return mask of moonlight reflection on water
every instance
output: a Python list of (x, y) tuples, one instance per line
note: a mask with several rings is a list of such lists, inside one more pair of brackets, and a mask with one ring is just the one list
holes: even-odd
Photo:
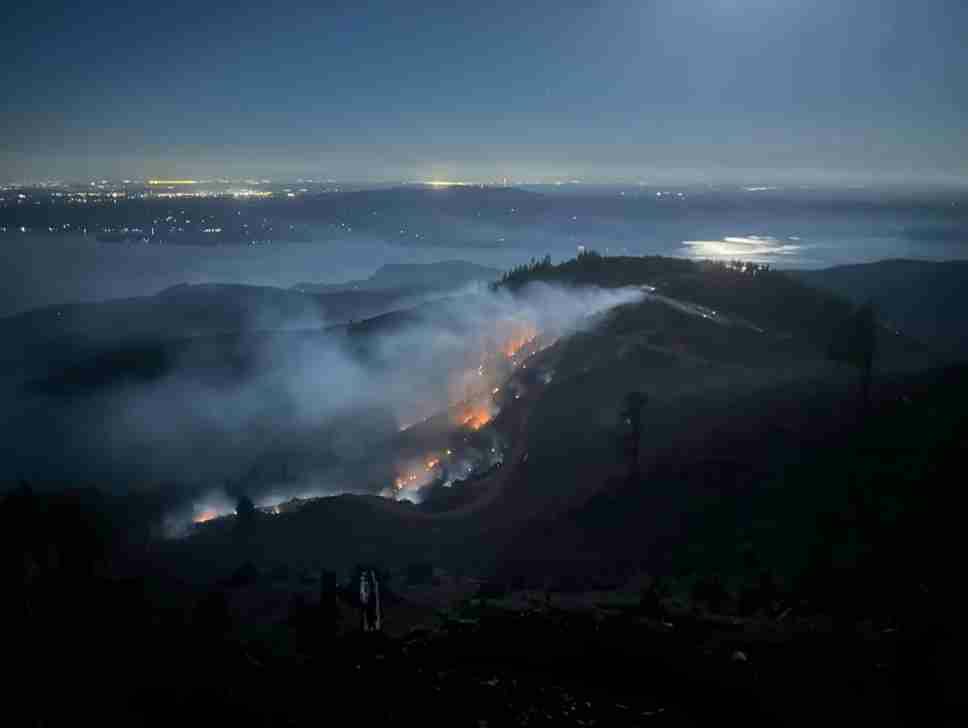
[(798, 256), (805, 246), (801, 244), (799, 238), (780, 239), (770, 236), (749, 235), (744, 237), (736, 236), (727, 236), (720, 240), (690, 240), (683, 243), (688, 249), (687, 257), (698, 259), (730, 260), (737, 259), (759, 263), (770, 263), (787, 256)]

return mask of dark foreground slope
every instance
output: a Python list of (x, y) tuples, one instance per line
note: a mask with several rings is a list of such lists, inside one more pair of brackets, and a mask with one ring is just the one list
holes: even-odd
[[(702, 725), (737, 719), (748, 725), (812, 726), (835, 715), (838, 724), (951, 725), (959, 712), (957, 678), (966, 635), (958, 609), (958, 509), (953, 508), (951, 478), (964, 456), (967, 371), (955, 369), (883, 381), (870, 418), (833, 417), (840, 431), (820, 430), (834, 399), (774, 399), (758, 419), (745, 407), (739, 423), (704, 460), (685, 449), (645, 468), (641, 481), (614, 481), (607, 492), (554, 521), (532, 525), (546, 549), (518, 542), (514, 553), (555, 551), (570, 571), (520, 571), (483, 586), (472, 570), (439, 572), (427, 580), (412, 569), (385, 574), (387, 638), (364, 640), (356, 632), (353, 590), (322, 568), (328, 557), (308, 544), (305, 562), (241, 567), (208, 584), (187, 583), (169, 559), (138, 545), (122, 504), (91, 493), (53, 498), (22, 491), (0, 502), (8, 660), (19, 666), (9, 695), (40, 723), (55, 724), (83, 711), (106, 725), (166, 725), (176, 720), (301, 725), (350, 713), (365, 723), (408, 720), (431, 725)], [(771, 481), (759, 465), (771, 431), (812, 424), (813, 436)], [(364, 523), (344, 498), (340, 538), (352, 539)], [(652, 549), (668, 549), (670, 569), (655, 566), (663, 581), (641, 574)], [(649, 543), (650, 523), (675, 521), (673, 542)], [(673, 490), (691, 493), (691, 510), (682, 518)], [(582, 542), (561, 538), (566, 525)], [(589, 553), (598, 557), (597, 571), (589, 571)], [(636, 576), (623, 585), (622, 567)]]

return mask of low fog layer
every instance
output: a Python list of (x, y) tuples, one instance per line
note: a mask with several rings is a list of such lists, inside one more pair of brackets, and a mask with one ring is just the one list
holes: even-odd
[[(548, 249), (538, 246), (532, 251), (519, 248), (481, 249), (470, 246), (404, 247), (375, 239), (329, 240), (313, 243), (287, 243), (247, 246), (197, 246), (125, 245), (98, 243), (93, 236), (3, 236), (4, 265), (0, 271), (0, 318), (43, 306), (151, 295), (180, 284), (223, 283), (289, 287), (306, 282), (332, 284), (369, 277), (378, 263), (424, 263), (460, 259), (505, 269), (520, 262), (527, 255), (544, 255)], [(569, 240), (560, 252), (574, 254), (574, 244)]]

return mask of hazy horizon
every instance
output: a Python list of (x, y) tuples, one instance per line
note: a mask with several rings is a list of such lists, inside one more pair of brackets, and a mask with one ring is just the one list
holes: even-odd
[[(344, 179), (582, 179), (597, 181), (655, 179), (665, 183), (733, 180), (792, 183), (959, 182), (968, 178), (968, 143), (963, 133), (968, 97), (960, 72), (968, 63), (968, 51), (959, 30), (968, 24), (968, 6), (953, 0), (930, 0), (916, 5), (898, 0), (772, 0), (611, 1), (577, 9), (543, 0), (525, 7), (512, 3), (396, 6), (390, 3), (289, 4), (283, 11), (255, 4), (189, 3), (14, 7), (0, 32), (0, 53), (15, 95), (0, 114), (0, 126), (9, 140), (0, 153), (0, 166), (11, 181), (29, 179), (193, 175), (325, 176)], [(89, 68), (105, 69), (91, 85)]]

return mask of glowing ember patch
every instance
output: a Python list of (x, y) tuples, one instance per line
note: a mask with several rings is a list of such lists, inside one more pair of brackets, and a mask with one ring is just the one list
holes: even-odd
[(488, 401), (479, 401), (466, 403), (459, 407), (455, 417), (456, 422), (461, 426), (471, 430), (476, 431), (480, 429), (491, 421), (494, 416), (493, 405)]
[(418, 482), (418, 475), (415, 473), (408, 473), (396, 478), (394, 483), (395, 489), (399, 491), (402, 490), (415, 487)]
[(194, 516), (193, 521), (196, 524), (208, 522), (215, 519), (219, 516), (218, 512), (214, 509), (209, 508), (202, 511)]
[(506, 357), (511, 358), (515, 357), (522, 349), (530, 344), (537, 338), (538, 334), (537, 328), (533, 324), (524, 322), (517, 322), (510, 325), (510, 331), (504, 338), (504, 342), (501, 348)]
[(438, 472), (437, 469), (441, 461), (436, 455), (427, 455), (424, 459), (398, 464), (398, 476), (394, 479), (392, 488), (388, 488), (382, 495), (398, 500), (407, 500), (413, 502), (419, 502), (419, 491), (432, 483)]

